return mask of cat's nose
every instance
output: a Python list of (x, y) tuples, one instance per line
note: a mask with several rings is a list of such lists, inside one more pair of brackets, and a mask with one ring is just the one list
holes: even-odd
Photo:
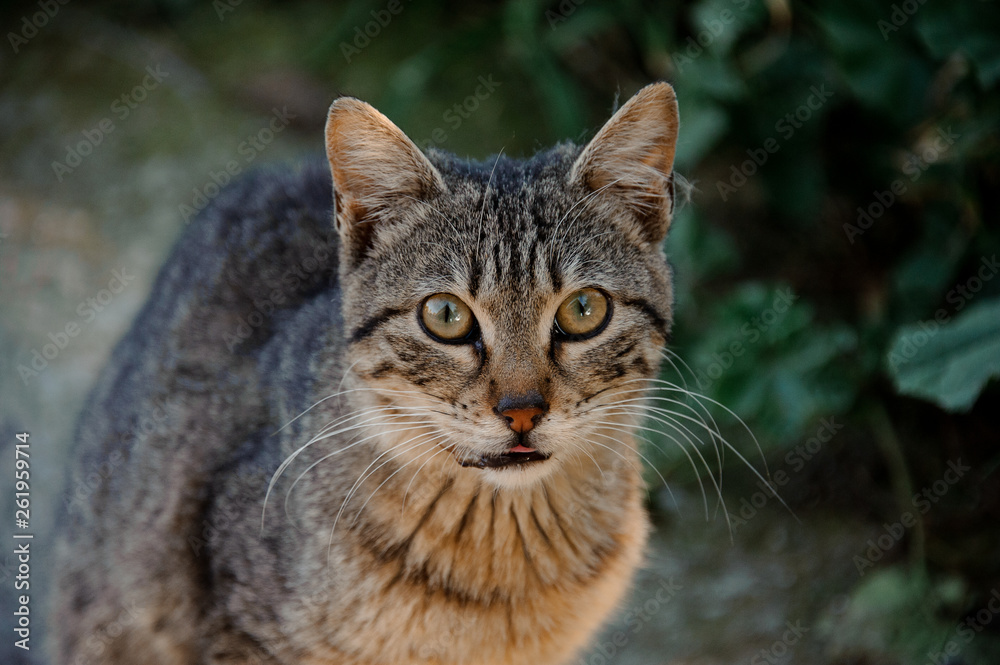
[(534, 390), (523, 395), (517, 396), (505, 396), (499, 400), (496, 411), (501, 417), (505, 419), (509, 427), (515, 432), (523, 434), (531, 430), (536, 423), (538, 417), (547, 411), (547, 405), (541, 395)]
[(542, 409), (533, 406), (533, 408), (517, 409), (511, 409), (501, 412), (502, 415), (508, 422), (509, 427), (514, 431), (522, 434), (532, 429), (534, 425), (534, 418), (542, 413)]

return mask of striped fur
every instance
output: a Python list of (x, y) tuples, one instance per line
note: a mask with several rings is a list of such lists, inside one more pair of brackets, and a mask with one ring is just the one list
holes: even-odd
[[(326, 147), (332, 174), (312, 166), (296, 174), (259, 175), (228, 190), (180, 243), (134, 328), (118, 347), (81, 420), (73, 483), (86, 477), (92, 464), (118, 452), (124, 460), (109, 480), (65, 518), (53, 625), (62, 626), (51, 646), (59, 663), (288, 663), (336, 665), (553, 664), (572, 660), (621, 599), (642, 556), (647, 527), (633, 415), (598, 408), (657, 372), (672, 317), (671, 277), (660, 244), (670, 224), (677, 114), (672, 88), (662, 82), (643, 89), (616, 114), (587, 147), (562, 144), (524, 161), (499, 156), (475, 164), (437, 151), (424, 155), (385, 117), (359, 100), (340, 99), (331, 108)], [(533, 391), (549, 406), (530, 434), (531, 445), (550, 458), (524, 467), (489, 469), (460, 464), (511, 448), (513, 435), (495, 409), (502, 398)], [(552, 333), (556, 309), (567, 295), (582, 287), (597, 287), (609, 295), (613, 312), (605, 330), (589, 340), (567, 341)], [(424, 333), (417, 316), (424, 298), (439, 291), (458, 295), (475, 313), (482, 338), (466, 344), (443, 344)], [(122, 436), (160, 396), (169, 400), (166, 418), (141, 438)], [(252, 311), (262, 323), (233, 336)]]

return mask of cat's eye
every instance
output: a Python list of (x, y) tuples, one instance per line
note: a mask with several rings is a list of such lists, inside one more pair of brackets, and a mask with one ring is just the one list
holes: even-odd
[(602, 331), (610, 318), (611, 310), (611, 303), (605, 294), (595, 288), (583, 288), (572, 293), (562, 302), (557, 311), (555, 319), (557, 332), (567, 339), (574, 340), (584, 339), (595, 335)]
[(426, 332), (432, 337), (440, 341), (449, 342), (461, 342), (468, 341), (475, 328), (475, 318), (470, 308), (460, 299), (453, 295), (445, 293), (438, 293), (427, 298), (423, 303), (420, 313), (420, 320)]

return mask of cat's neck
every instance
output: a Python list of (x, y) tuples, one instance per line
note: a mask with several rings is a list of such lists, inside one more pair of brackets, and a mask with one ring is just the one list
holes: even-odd
[(511, 599), (529, 596), (540, 587), (584, 583), (603, 569), (637, 532), (636, 520), (641, 520), (641, 480), (626, 450), (625, 456), (601, 459), (550, 459), (543, 464), (560, 464), (554, 472), (530, 486), (499, 489), (478, 470), (462, 468), (452, 461), (455, 468), (398, 472), (389, 465), (371, 478), (356, 500), (368, 502), (361, 512), (347, 511), (358, 543), (383, 565), (396, 565), (403, 576), (416, 576), (451, 593)]

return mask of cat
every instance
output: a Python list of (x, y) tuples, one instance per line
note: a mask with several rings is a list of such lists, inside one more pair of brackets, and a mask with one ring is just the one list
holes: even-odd
[(575, 657), (622, 599), (642, 558), (649, 530), (636, 429), (643, 399), (657, 375), (672, 321), (672, 275), (662, 248), (673, 214), (678, 113), (674, 90), (661, 81), (636, 92), (585, 146), (562, 143), (522, 161), (497, 155), (478, 164), (432, 149), (425, 154), (386, 117), (363, 101), (341, 96), (330, 108), (325, 134), (327, 162), (308, 163), (297, 171), (255, 172), (227, 187), (187, 230), (155, 282), (151, 296), (99, 379), (79, 422), (70, 486), (89, 488), (62, 518), (50, 648), (55, 662), (160, 665), (218, 663), (405, 665), (566, 663)]

